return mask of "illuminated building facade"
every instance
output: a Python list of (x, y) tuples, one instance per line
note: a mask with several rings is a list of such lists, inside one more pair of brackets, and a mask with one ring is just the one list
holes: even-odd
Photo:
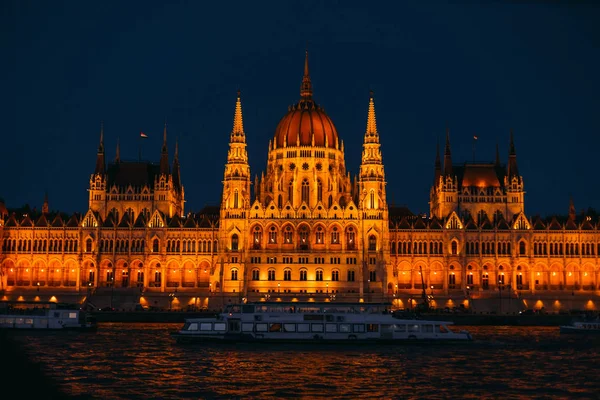
[(373, 95), (369, 99), (361, 163), (357, 177), (351, 177), (345, 165), (344, 145), (331, 119), (314, 100), (306, 55), (299, 102), (290, 107), (277, 126), (273, 139), (269, 143), (266, 169), (252, 183), (239, 93), (236, 101), (220, 207), (207, 207), (197, 213), (186, 213), (176, 145), (173, 163), (169, 163), (166, 125), (159, 163), (121, 161), (118, 146), (115, 160), (106, 167), (102, 128), (95, 169), (89, 180), (89, 208), (84, 215), (49, 214), (47, 201), (38, 215), (15, 215), (0, 207), (0, 288), (6, 297), (14, 293), (43, 292), (85, 293), (100, 288), (140, 291), (147, 297), (177, 293), (184, 303), (199, 298), (204, 304), (213, 298), (276, 299), (370, 301), (395, 298), (398, 305), (407, 306), (405, 298), (418, 296), (424, 288), (446, 298), (468, 296), (485, 298), (503, 290), (514, 295), (565, 294), (598, 295), (600, 236), (596, 219), (576, 214), (572, 206), (567, 218), (532, 219), (525, 216), (523, 179), (519, 174), (512, 132), (508, 162), (502, 165), (498, 151), (494, 162), (453, 164), (448, 134), (442, 163), (439, 150), (435, 161), (429, 217), (415, 215), (405, 208), (388, 205), (386, 197), (386, 181)]

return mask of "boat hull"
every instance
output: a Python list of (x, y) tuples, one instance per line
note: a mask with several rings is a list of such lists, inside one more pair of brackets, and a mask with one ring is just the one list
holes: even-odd
[(560, 326), (560, 333), (563, 334), (574, 334), (595, 335), (600, 335), (600, 329), (590, 329), (571, 326)]

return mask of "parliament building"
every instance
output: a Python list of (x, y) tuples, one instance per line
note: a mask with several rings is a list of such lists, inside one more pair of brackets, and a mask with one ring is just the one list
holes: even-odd
[(307, 53), (299, 99), (280, 120), (268, 145), (267, 169), (251, 178), (240, 96), (238, 92), (223, 179), (221, 205), (196, 212), (184, 210), (185, 196), (176, 143), (173, 160), (169, 160), (166, 124), (159, 163), (121, 161), (118, 146), (115, 161), (107, 163), (102, 128), (95, 166), (89, 181), (89, 202), (86, 213), (69, 215), (49, 212), (47, 200), (39, 212), (15, 213), (0, 204), (0, 297), (10, 300), (75, 295), (90, 297), (102, 293), (139, 293), (141, 303), (162, 304), (166, 298), (176, 309), (191, 305), (209, 308), (211, 303), (238, 300), (393, 301), (397, 307), (408, 308), (421, 301), (424, 293), (437, 308), (465, 304), (475, 298), (498, 297), (532, 299), (547, 308), (565, 309), (564, 299), (578, 298), (586, 308), (595, 309), (598, 299), (600, 238), (598, 218), (575, 213), (572, 205), (567, 217), (531, 218), (525, 215), (524, 179), (519, 173), (515, 143), (511, 132), (508, 159), (503, 161), (496, 150), (496, 159), (487, 163), (453, 162), (449, 134), (441, 158), (439, 145), (432, 172), (433, 180), (429, 197), (430, 215), (415, 215), (406, 208), (390, 205), (386, 195), (386, 176), (372, 92), (369, 99), (359, 175), (352, 177), (346, 168), (344, 143), (331, 119), (314, 100)]

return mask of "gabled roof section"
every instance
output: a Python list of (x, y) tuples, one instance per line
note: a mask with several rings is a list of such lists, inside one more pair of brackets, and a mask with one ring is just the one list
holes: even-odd
[(581, 224), (580, 229), (583, 230), (593, 230), (594, 228), (594, 226), (592, 225), (591, 221), (586, 218)]
[(162, 214), (159, 210), (155, 210), (152, 215), (150, 219), (150, 227), (155, 228), (161, 228), (165, 226), (166, 225), (165, 220), (165, 219)]
[(176, 213), (171, 219), (168, 224), (168, 227), (173, 228), (179, 228), (182, 226), (181, 221), (178, 215)]
[(197, 226), (195, 219), (194, 219), (192, 214), (190, 214), (186, 220), (183, 226), (185, 228), (196, 228)]
[(16, 218), (15, 213), (12, 213), (8, 219), (5, 223), (5, 227), (17, 227), (18, 225)]
[(36, 227), (47, 227), (50, 225), (45, 215), (46, 214), (41, 214), (39, 218), (37, 220), (35, 224)]
[(398, 229), (410, 229), (412, 228), (410, 223), (408, 219), (408, 217), (402, 217), (399, 223), (398, 224)]
[(413, 226), (414, 229), (427, 229), (427, 225), (424, 218), (417, 218)]
[(563, 228), (562, 226), (554, 216), (548, 226), (549, 231), (550, 230), (562, 230)]
[(140, 213), (134, 223), (134, 228), (145, 228), (146, 226), (146, 220), (145, 215), (144, 213)]
[(510, 230), (510, 227), (508, 223), (505, 218), (500, 218), (497, 222), (497, 224), (496, 225), (498, 230)]
[(78, 218), (76, 214), (73, 214), (68, 221), (66, 225), (68, 227), (77, 227), (79, 226), (79, 222)]
[(456, 213), (456, 211), (453, 211), (447, 220), (445, 225), (446, 229), (464, 229), (464, 225)]
[(439, 230), (443, 229), (443, 227), (441, 221), (434, 216), (430, 221), (429, 228), (435, 230)]
[(85, 227), (96, 227), (101, 224), (100, 223), (100, 219), (98, 213), (91, 210), (88, 210), (88, 211), (82, 221), (82, 226)]
[(546, 226), (543, 221), (540, 217), (537, 217), (534, 222), (533, 225), (533, 229), (536, 230), (546, 230)]
[(520, 212), (520, 213), (514, 216), (513, 217), (513, 229), (518, 230), (527, 230), (531, 229), (531, 225), (527, 218), (525, 216), (523, 212)]
[(64, 226), (64, 222), (60, 215), (61, 214), (57, 214), (51, 224), (52, 227), (62, 227)]
[(102, 226), (105, 227), (115, 227), (116, 225), (115, 220), (114, 222), (114, 217), (112, 213), (109, 213), (106, 218), (103, 222)]
[(130, 214), (131, 213), (125, 212), (123, 215), (119, 224), (118, 227), (123, 228), (127, 228), (131, 227)]
[(488, 230), (494, 229), (494, 227), (489, 219), (490, 218), (485, 217), (480, 225), (481, 229)]
[(578, 228), (577, 223), (572, 219), (568, 219), (565, 225), (565, 229), (570, 230), (577, 230)]
[(479, 229), (477, 225), (473, 219), (471, 218), (469, 218), (466, 222), (464, 228), (467, 230), (477, 230)]
[(21, 219), (20, 226), (23, 227), (33, 227), (34, 225), (30, 217), (27, 215), (22, 221)]

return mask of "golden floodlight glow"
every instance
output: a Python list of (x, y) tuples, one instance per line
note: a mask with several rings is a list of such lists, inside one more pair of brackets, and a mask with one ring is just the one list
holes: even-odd
[(570, 272), (569, 271), (568, 276), (571, 276), (573, 274)]
[(584, 274), (584, 276), (587, 276), (588, 275), (586, 271)]
[(25, 300), (23, 296), (18, 296), (17, 301), (24, 301)]
[(44, 269), (41, 269), (41, 272), (44, 272)]
[(27, 268), (25, 272), (29, 272), (29, 268), (28, 270)]
[(12, 269), (11, 267), (10, 272), (13, 272), (13, 268)]
[(193, 270), (188, 270), (188, 273), (191, 273), (192, 271)]
[(596, 308), (594, 303), (591, 299), (586, 303), (585, 308), (589, 310), (595, 310)]
[(51, 296), (50, 300), (48, 301), (53, 302), (57, 302), (57, 298), (55, 296)]
[(70, 272), (74, 273), (75, 271), (75, 269), (71, 269), (73, 270)]
[(294, 299), (293, 297), (291, 301), (294, 302), (298, 302), (298, 300), (295, 296)]
[(540, 276), (540, 272), (537, 272), (537, 276)]
[(39, 296), (35, 296), (34, 299), (34, 301), (37, 301), (35, 302), (40, 301), (40, 297)]
[(542, 309), (540, 308), (544, 307), (544, 303), (540, 300), (537, 300), (536, 304), (535, 302), (535, 307), (533, 308)]
[(553, 276), (557, 275), (556, 274), (556, 272), (553, 272)]

